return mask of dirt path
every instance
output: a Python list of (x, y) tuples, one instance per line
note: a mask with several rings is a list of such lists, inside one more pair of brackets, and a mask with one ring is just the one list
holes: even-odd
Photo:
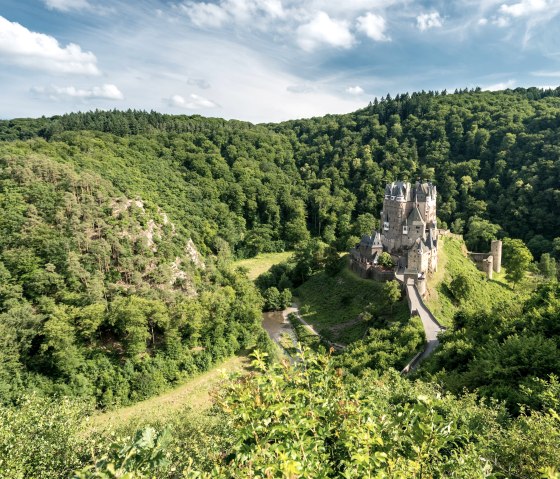
[(186, 407), (190, 407), (197, 411), (205, 411), (212, 406), (211, 392), (217, 388), (222, 382), (227, 381), (226, 377), (229, 373), (247, 371), (251, 360), (246, 356), (237, 356), (227, 360), (219, 365), (176, 388), (136, 404), (96, 415), (90, 418), (90, 424), (88, 428), (91, 432), (115, 428), (126, 425), (143, 424), (149, 422), (161, 421)]
[(302, 318), (297, 304), (293, 303), (291, 307), (286, 308), (283, 312), (284, 317), (287, 319), (290, 314), (294, 314), (300, 323), (313, 335), (320, 337), (322, 341), (326, 342), (328, 344), (338, 350), (342, 350), (347, 346), (342, 344), (332, 342), (328, 340), (318, 332), (312, 325), (307, 322)]

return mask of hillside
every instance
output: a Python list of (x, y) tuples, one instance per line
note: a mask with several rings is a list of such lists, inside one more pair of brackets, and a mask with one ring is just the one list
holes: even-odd
[[(514, 292), (512, 287), (505, 279), (505, 269), (500, 273), (494, 273), (493, 280), (487, 280), (485, 276), (466, 255), (466, 247), (462, 239), (450, 237), (442, 237), (438, 257), (438, 272), (428, 282), (429, 293), (426, 300), (426, 304), (441, 324), (447, 327), (452, 325), (453, 316), (460, 310), (476, 311), (481, 310), (488, 310), (502, 302), (509, 302), (515, 299), (521, 300), (528, 290), (523, 290)], [(468, 293), (458, 298), (454, 296), (452, 281), (460, 275), (468, 281)]]
[(0, 219), (0, 274), (2, 281), (0, 292), (0, 328), (3, 346), (0, 352), (0, 390), (5, 401), (25, 389), (90, 398), (100, 406), (124, 404), (151, 396), (245, 347), (253, 346), (262, 333), (260, 322), (261, 299), (253, 286), (242, 276), (203, 260), (185, 229), (157, 205), (139, 196), (128, 197), (109, 181), (92, 172), (77, 172), (71, 164), (63, 164), (36, 153), (27, 155), (5, 154), (0, 159), (0, 203), (3, 213)]
[[(0, 121), (0, 139), (5, 140), (1, 148), (44, 149), (65, 160), (104, 169), (125, 193), (132, 197), (131, 185), (148, 189), (152, 200), (190, 228), (194, 242), (205, 253), (207, 247), (216, 250), (215, 236), (225, 239), (235, 252), (245, 255), (289, 249), (309, 232), (342, 251), (373, 227), (380, 209), (385, 182), (396, 179), (432, 178), (438, 187), (438, 214), (441, 227), (464, 235), (470, 250), (482, 250), (493, 235), (523, 238), (537, 258), (546, 251), (558, 255), (556, 238), (560, 227), (557, 211), (560, 180), (556, 146), (559, 132), (560, 90), (519, 89), (500, 92), (462, 91), (452, 94), (432, 92), (384, 98), (355, 113), (257, 126), (241, 122), (130, 111), (78, 113), (45, 119)], [(112, 168), (103, 158), (120, 165), (120, 169)], [(152, 184), (146, 176), (161, 178)], [(27, 144), (14, 141), (36, 138)]]
[[(408, 306), (404, 297), (394, 303), (387, 300), (383, 283), (360, 278), (347, 267), (348, 257), (341, 259), (342, 268), (334, 275), (323, 271), (312, 276), (294, 291), (302, 318), (313, 327), (326, 340), (347, 346), (336, 358), (336, 363), (353, 373), (359, 374), (369, 369), (382, 371), (392, 367), (401, 370), (412, 357), (424, 347), (425, 337), (419, 318), (410, 318)], [(294, 322), (300, 341), (317, 349), (321, 343), (316, 336), (311, 336), (298, 322)]]
[[(355, 113), (266, 125), (134, 111), (100, 111), (45, 118), (0, 121), (0, 476), (21, 479), (67, 478), (90, 479), (116, 476), (141, 478), (316, 477), (366, 477), (373, 474), (390, 477), (557, 477), (560, 352), (560, 297), (556, 266), (528, 287), (521, 280), (514, 291), (502, 274), (489, 282), (463, 254), (464, 245), (453, 237), (442, 242), (440, 270), (430, 284), (429, 306), (447, 327), (438, 348), (410, 380), (395, 374), (424, 344), (421, 321), (409, 318), (406, 302), (391, 287), (360, 279), (347, 269), (339, 255), (377, 227), (385, 183), (394, 179), (430, 178), (437, 187), (438, 226), (464, 236), (468, 249), (485, 252), (493, 238), (522, 239), (538, 259), (560, 258), (560, 149), (560, 90), (519, 89), (502, 92), (462, 91), (455, 94), (428, 92), (384, 98)], [(305, 353), (295, 365), (275, 363), (270, 342), (261, 325), (263, 307), (279, 310), (294, 292), (304, 317), (327, 338), (348, 345), (339, 355)], [(173, 401), (195, 404), (204, 383), (184, 383), (244, 349), (257, 349), (251, 374), (229, 383), (215, 398), (217, 406), (198, 416), (173, 407)], [(137, 429), (126, 421), (116, 436), (87, 434), (88, 415), (134, 404), (156, 429)], [(164, 410), (165, 394), (172, 398), (169, 415)]]

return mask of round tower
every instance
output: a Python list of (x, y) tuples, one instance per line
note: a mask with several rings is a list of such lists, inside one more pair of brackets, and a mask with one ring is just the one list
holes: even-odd
[(498, 273), (501, 271), (502, 251), (502, 240), (493, 240), (491, 243), (491, 255), (493, 259), (493, 270)]
[(487, 278), (491, 280), (493, 277), (493, 256), (491, 255), (482, 261), (482, 269), (485, 274), (486, 274)]

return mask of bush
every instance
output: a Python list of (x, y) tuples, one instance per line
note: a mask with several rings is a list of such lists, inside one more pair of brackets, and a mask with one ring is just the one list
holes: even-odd
[(395, 267), (395, 263), (393, 259), (390, 254), (386, 252), (382, 252), (379, 256), (378, 263), (381, 266), (387, 269), (391, 269)]
[(47, 479), (66, 478), (80, 463), (80, 454), (85, 448), (84, 441), (78, 437), (77, 433), (89, 409), (85, 404), (62, 398), (48, 399), (32, 395), (22, 397), (12, 406), (0, 406), (0, 477), (8, 479), (28, 478), (33, 479)]
[(280, 311), (286, 308), (291, 305), (292, 297), (291, 291), (287, 289), (281, 292), (275, 287), (269, 287), (264, 293), (265, 307), (264, 305), (265, 311)]

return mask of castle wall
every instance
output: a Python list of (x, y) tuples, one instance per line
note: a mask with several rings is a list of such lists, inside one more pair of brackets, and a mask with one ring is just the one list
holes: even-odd
[[(383, 209), (381, 217), (381, 221), (383, 238), (383, 244), (389, 252), (401, 249), (402, 247), (402, 234), (403, 236), (402, 224), (409, 213), (412, 207), (409, 202), (393, 200), (389, 199), (385, 199), (383, 205)], [(388, 229), (385, 229), (385, 225), (387, 216), (389, 219)]]
[[(476, 265), (478, 269), (486, 273), (488, 278), (492, 280), (492, 272), (501, 272), (502, 241), (498, 240), (493, 240), (491, 244), (491, 251), (486, 253), (467, 252), (469, 257)], [(489, 267), (491, 271), (487, 271)]]
[(419, 293), (421, 297), (424, 297), (426, 293), (427, 289), (426, 279), (424, 278), (420, 278), (416, 279), (415, 284)]
[(468, 255), (470, 259), (476, 263), (481, 263), (491, 255), (491, 253), (482, 253), (468, 252)]
[(436, 249), (432, 251), (432, 252), (429, 259), (429, 271), (432, 273), (437, 271), (437, 266), (438, 258), (437, 249)]
[(371, 279), (382, 282), (393, 280), (395, 277), (394, 271), (384, 271), (375, 267), (371, 265), (371, 263), (356, 261), (355, 259), (351, 259), (350, 266), (351, 270), (362, 278), (365, 279)]
[[(436, 195), (435, 188), (427, 184), (417, 184), (413, 186), (409, 183), (393, 183), (386, 188), (381, 217), (382, 242), (385, 249), (390, 252), (399, 251), (410, 248), (418, 238), (426, 239), (426, 227), (432, 227), (436, 225)], [(413, 224), (408, 224), (408, 230), (405, 234), (403, 227), (405, 222), (415, 207), (417, 207), (423, 222), (418, 221)]]

